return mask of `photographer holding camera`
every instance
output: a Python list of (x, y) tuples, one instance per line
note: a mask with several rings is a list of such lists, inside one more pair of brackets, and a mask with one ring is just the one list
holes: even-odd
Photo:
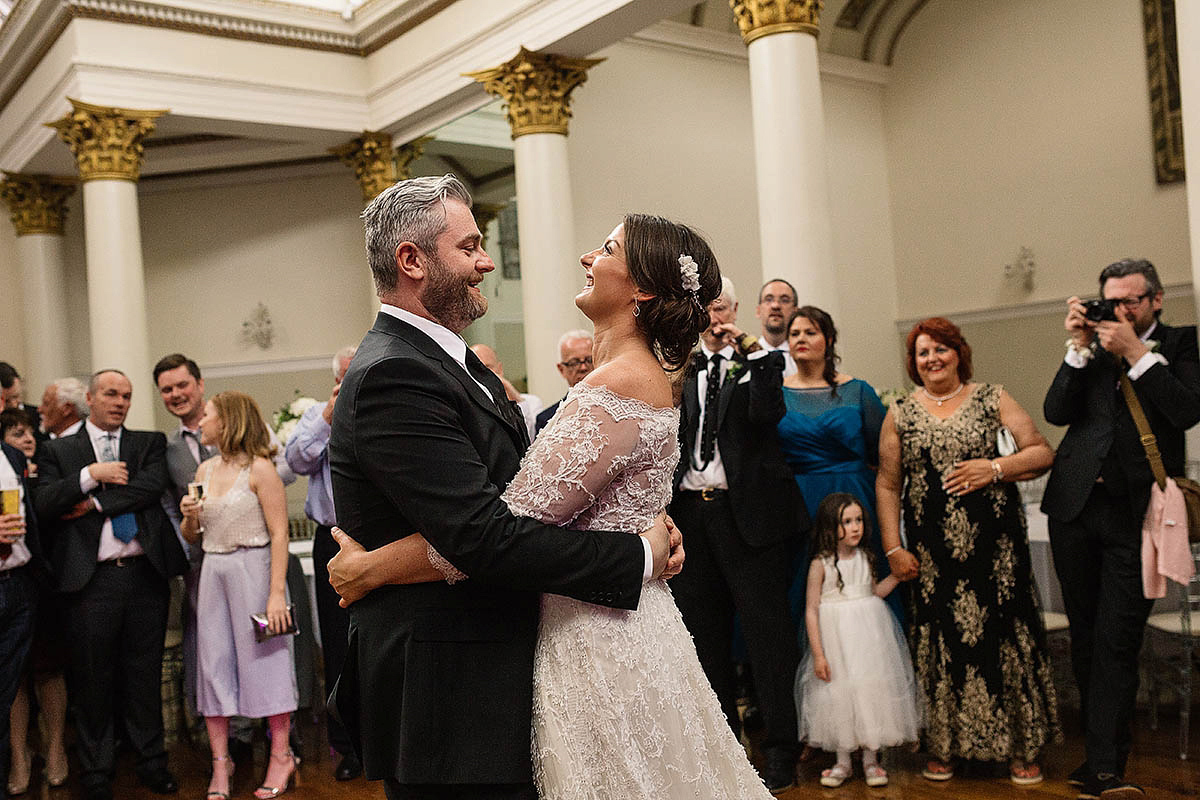
[(1138, 682), (1138, 657), (1151, 602), (1142, 596), (1140, 551), (1142, 522), (1154, 478), (1135, 424), (1119, 386), (1120, 371), (1125, 370), (1154, 432), (1168, 475), (1184, 473), (1184, 432), (1200, 419), (1200, 369), (1195, 326), (1171, 327), (1159, 321), (1164, 291), (1154, 266), (1147, 260), (1127, 259), (1108, 265), (1100, 274), (1101, 299), (1085, 303), (1071, 296), (1064, 326), (1071, 335), (1066, 356), (1044, 400), (1044, 415), (1051, 424), (1069, 426), (1056, 455), (1041, 507), (1049, 518), (1051, 547), (1070, 625), (1072, 663), (1081, 698), (1082, 722), (1086, 737), (1086, 761), (1066, 778), (1081, 788), (1080, 798), (1135, 797), (1144, 792), (1125, 780), (1124, 773), (1131, 743), (1131, 725)]

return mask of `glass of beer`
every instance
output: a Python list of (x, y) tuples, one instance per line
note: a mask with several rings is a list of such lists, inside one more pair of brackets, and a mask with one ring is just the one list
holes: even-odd
[(21, 512), (20, 497), (20, 492), (19, 488), (14, 488), (10, 489), (0, 489), (0, 514), (16, 514)]

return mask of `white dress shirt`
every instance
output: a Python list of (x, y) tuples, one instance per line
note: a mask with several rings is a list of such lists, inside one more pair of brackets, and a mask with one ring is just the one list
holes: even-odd
[[(106, 515), (101, 530), (97, 560), (101, 562), (140, 555), (144, 552), (136, 535), (129, 543), (122, 542), (113, 535), (111, 519)], [(85, 423), (85, 429), (90, 440), (97, 462), (101, 461), (109, 432), (101, 430), (88, 419)], [(80, 470), (80, 488), (86, 495), (101, 486), (91, 475), (87, 466)], [(112, 432), (112, 447), (119, 460), (120, 442), (124, 429), (121, 427)], [(105, 513), (99, 502), (93, 497), (93, 502), (101, 514)]]

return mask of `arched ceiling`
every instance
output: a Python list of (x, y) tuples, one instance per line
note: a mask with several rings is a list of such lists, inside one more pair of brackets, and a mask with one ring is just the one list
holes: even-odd
[[(825, 0), (821, 18), (819, 42), (821, 51), (884, 65), (891, 64), (902, 36), (909, 23), (930, 0)], [(675, 17), (676, 21), (684, 22), (706, 28), (737, 33), (737, 27), (728, 0), (708, 0), (694, 6), (691, 10)]]

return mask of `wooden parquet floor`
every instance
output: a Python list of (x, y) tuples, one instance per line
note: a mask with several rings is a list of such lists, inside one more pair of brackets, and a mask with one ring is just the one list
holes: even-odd
[[(1065, 743), (1051, 748), (1044, 764), (1047, 779), (1036, 787), (1020, 788), (1012, 785), (1004, 775), (977, 768), (939, 785), (920, 778), (921, 757), (906, 751), (891, 751), (884, 760), (892, 780), (887, 788), (868, 789), (858, 773), (839, 789), (824, 789), (816, 782), (820, 769), (831, 764), (831, 757), (820, 757), (799, 766), (800, 780), (797, 787), (778, 796), (783, 800), (971, 800), (993, 799), (1039, 800), (1076, 797), (1076, 793), (1062, 778), (1082, 760), (1083, 743), (1078, 731), (1069, 731)], [(1129, 778), (1144, 785), (1149, 799), (1200, 798), (1200, 728), (1193, 714), (1191, 760), (1181, 762), (1177, 753), (1178, 717), (1164, 706), (1160, 731), (1149, 731), (1146, 718), (1139, 715), (1134, 752), (1128, 771)], [(298, 800), (384, 800), (382, 785), (362, 778), (342, 784), (332, 778), (333, 763), (323, 737), (323, 727), (303, 714), (304, 762), (301, 768), (302, 785), (284, 796)], [(171, 766), (181, 782), (180, 800), (203, 799), (208, 777), (208, 751), (182, 742), (171, 749)], [(250, 798), (265, 770), (264, 743), (257, 742), (254, 765), (238, 764), (233, 787), (233, 798)], [(122, 757), (114, 790), (117, 800), (154, 800), (160, 797), (137, 785), (129, 754)], [(49, 790), (38, 777), (26, 797), (36, 800), (73, 800), (80, 795), (74, 779), (63, 789)]]

